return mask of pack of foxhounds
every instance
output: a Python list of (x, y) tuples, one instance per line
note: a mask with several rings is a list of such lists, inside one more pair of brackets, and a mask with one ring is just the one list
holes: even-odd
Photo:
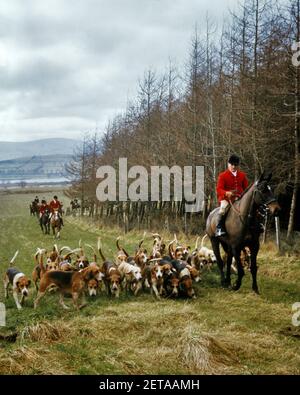
[[(157, 298), (175, 298), (179, 297), (196, 298), (194, 283), (201, 281), (201, 275), (204, 270), (211, 270), (212, 265), (216, 264), (216, 258), (212, 250), (203, 245), (206, 235), (202, 238), (200, 246), (198, 246), (200, 238), (198, 236), (193, 251), (189, 246), (180, 244), (176, 236), (166, 245), (159, 234), (151, 234), (153, 245), (149, 254), (143, 246), (146, 233), (139, 243), (134, 253), (130, 256), (120, 244), (120, 237), (116, 241), (117, 250), (114, 260), (107, 260), (99, 237), (96, 248), (88, 244), (82, 245), (80, 240), (78, 248), (72, 249), (67, 245), (59, 249), (55, 244), (50, 252), (43, 248), (38, 248), (33, 257), (34, 267), (31, 276), (32, 280), (14, 266), (18, 251), (14, 255), (5, 274), (4, 281), (5, 297), (8, 298), (8, 292), (10, 285), (17, 308), (21, 309), (29, 292), (31, 282), (35, 284), (36, 294), (34, 302), (34, 308), (38, 308), (42, 298), (51, 292), (58, 292), (61, 306), (65, 309), (69, 308), (64, 301), (65, 294), (71, 295), (74, 307), (80, 309), (86, 305), (86, 295), (93, 297), (104, 293), (113, 298), (119, 298), (121, 292), (130, 293), (136, 296), (143, 292), (149, 292)], [(241, 259), (245, 267), (250, 265), (250, 252), (247, 248), (242, 251)], [(235, 262), (232, 262), (232, 271), (236, 272)]]

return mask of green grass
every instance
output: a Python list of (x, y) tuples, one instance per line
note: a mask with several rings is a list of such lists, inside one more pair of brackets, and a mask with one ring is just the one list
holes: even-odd
[[(279, 256), (271, 241), (261, 249), (258, 259), (259, 264), (258, 281), (261, 294), (257, 296), (251, 292), (251, 277), (247, 271), (241, 290), (237, 292), (221, 289), (217, 269), (203, 273), (202, 282), (196, 286), (197, 300), (156, 300), (149, 294), (143, 294), (138, 297), (122, 295), (119, 300), (109, 299), (103, 292), (84, 309), (78, 312), (72, 308), (68, 311), (62, 310), (56, 294), (50, 294), (45, 297), (37, 310), (32, 309), (36, 293), (33, 287), (23, 310), (17, 311), (11, 295), (5, 303), (7, 310), (7, 328), (0, 328), (0, 333), (18, 331), (17, 343), (7, 343), (0, 340), (0, 373), (5, 374), (300, 374), (300, 364), (298, 328), (291, 327), (292, 304), (300, 301), (300, 260), (298, 254)], [(20, 250), (15, 265), (30, 276), (34, 265), (33, 255), (37, 247), (52, 248), (54, 241), (52, 236), (43, 236), (35, 218), (29, 216), (28, 204), (32, 199), (31, 195), (19, 193), (11, 194), (0, 193), (0, 224), (1, 228), (0, 249), (0, 274), (2, 278), (14, 251)], [(68, 245), (73, 248), (78, 246), (78, 241), (95, 245), (98, 235), (102, 239), (104, 254), (111, 259), (116, 251), (115, 240), (120, 231), (103, 227), (88, 220), (83, 221), (77, 218), (66, 217), (59, 246)], [(124, 235), (121, 243), (131, 254), (143, 234), (137, 231)], [(151, 248), (151, 235), (145, 241), (146, 247)], [(0, 286), (0, 300), (4, 301), (3, 285)], [(56, 192), (67, 205), (67, 198), (62, 196), (62, 192)], [(66, 303), (72, 306), (71, 299), (66, 298)], [(52, 197), (52, 193), (45, 193), (46, 198)], [(178, 235), (179, 240), (184, 239), (184, 235)], [(165, 234), (167, 240), (173, 236)], [(195, 240), (188, 240), (192, 246)]]

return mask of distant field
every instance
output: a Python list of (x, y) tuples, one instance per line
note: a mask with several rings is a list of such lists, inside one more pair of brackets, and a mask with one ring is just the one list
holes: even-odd
[[(261, 296), (254, 295), (251, 290), (250, 276), (247, 272), (241, 289), (237, 292), (221, 289), (217, 269), (203, 273), (202, 282), (196, 285), (197, 300), (157, 300), (149, 294), (143, 294), (137, 297), (121, 295), (120, 300), (110, 300), (103, 292), (94, 300), (89, 300), (89, 305), (79, 312), (62, 310), (57, 295), (46, 295), (37, 311), (32, 308), (36, 291), (31, 286), (31, 295), (22, 311), (17, 311), (12, 296), (5, 302), (7, 310), (7, 326), (0, 329), (0, 335), (17, 331), (18, 337), (16, 343), (8, 343), (0, 340), (0, 374), (300, 374), (300, 329), (291, 325), (292, 304), (300, 301), (300, 262), (299, 251), (278, 256), (272, 242), (262, 248), (258, 258), (259, 265), (258, 280)], [(53, 236), (43, 236), (35, 218), (30, 216), (28, 206), (35, 194), (14, 193), (8, 194), (0, 191), (0, 276), (2, 277), (14, 252), (20, 250), (15, 265), (31, 276), (33, 265), (33, 255), (37, 247), (53, 248)], [(104, 252), (111, 259), (116, 251), (115, 240), (119, 232), (115, 229), (105, 229), (78, 218), (66, 217), (59, 248), (65, 244), (75, 248), (81, 238), (82, 243), (96, 244), (97, 237), (101, 235)], [(122, 242), (132, 254), (142, 233), (132, 232), (123, 237)], [(39, 192), (40, 197), (52, 198), (53, 192)], [(68, 200), (59, 190), (55, 193), (67, 204)], [(3, 284), (0, 288), (0, 302), (4, 301)], [(150, 235), (144, 243), (150, 249), (151, 239)], [(71, 300), (66, 297), (66, 301), (71, 307)], [(164, 234), (166, 239), (171, 239), (171, 235)]]

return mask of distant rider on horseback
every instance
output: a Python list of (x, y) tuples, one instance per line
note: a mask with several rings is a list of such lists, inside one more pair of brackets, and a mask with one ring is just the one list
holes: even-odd
[(50, 201), (49, 206), (51, 211), (49, 219), (51, 220), (51, 218), (55, 211), (57, 211), (60, 219), (61, 221), (61, 225), (64, 226), (63, 222), (62, 213), (62, 203), (59, 201), (57, 196), (56, 195), (52, 198), (54, 199)]
[(49, 205), (48, 207), (47, 203), (45, 199), (42, 199), (40, 208), (39, 209), (39, 218), (41, 218), (47, 209), (50, 210)]
[(248, 181), (245, 173), (239, 170), (238, 168), (240, 160), (237, 155), (231, 155), (228, 161), (228, 166), (227, 170), (219, 174), (216, 188), (218, 201), (220, 204), (220, 208), (217, 219), (217, 223), (215, 236), (217, 237), (222, 236), (226, 234), (225, 225), (225, 215), (227, 211), (229, 204), (234, 202), (243, 192), (248, 186)]

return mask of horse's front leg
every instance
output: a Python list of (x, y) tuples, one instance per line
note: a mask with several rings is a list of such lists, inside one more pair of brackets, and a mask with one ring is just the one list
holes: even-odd
[(257, 243), (251, 247), (253, 248), (250, 249), (251, 253), (251, 269), (250, 267), (252, 278), (252, 289), (256, 294), (260, 294), (259, 293), (257, 282), (257, 256), (259, 248), (259, 241), (257, 241)]
[(231, 271), (232, 259), (233, 255), (232, 255), (231, 251), (228, 251), (227, 255), (227, 259), (226, 264), (227, 265), (226, 269), (226, 273), (225, 284), (228, 286), (232, 285), (231, 284)]
[(233, 254), (236, 261), (238, 273), (238, 277), (236, 282), (233, 287), (233, 290), (237, 291), (241, 286), (242, 282), (242, 279), (245, 274), (244, 271), (240, 258), (240, 255), (241, 251), (238, 247), (238, 249), (233, 249)]

